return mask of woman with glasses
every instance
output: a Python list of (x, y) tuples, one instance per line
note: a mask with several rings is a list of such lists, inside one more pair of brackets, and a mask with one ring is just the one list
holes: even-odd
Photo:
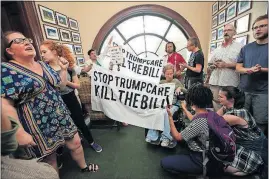
[(76, 161), (82, 172), (91, 171), (97, 171), (99, 167), (95, 164), (86, 164), (83, 149), (81, 145), (79, 136), (77, 132), (77, 128), (72, 120), (66, 107), (59, 93), (59, 89), (63, 89), (66, 85), (67, 81), (67, 70), (69, 63), (63, 58), (59, 59), (60, 72), (59, 74), (48, 65), (40, 61), (35, 61), (36, 52), (32, 44), (32, 40), (27, 38), (20, 32), (6, 32), (4, 35), (4, 47), (5, 55), (8, 61), (1, 63), (1, 85), (2, 105), (7, 107), (2, 112), (2, 118), (7, 118), (11, 117), (17, 120), (20, 126), (16, 135), (19, 145), (25, 147), (29, 156), (40, 158), (51, 165), (57, 170), (57, 165), (55, 151), (65, 144), (70, 149), (72, 158)]

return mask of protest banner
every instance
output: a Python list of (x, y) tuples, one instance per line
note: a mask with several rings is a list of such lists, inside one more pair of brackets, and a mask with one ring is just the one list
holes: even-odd
[[(119, 63), (119, 60), (114, 60), (115, 58), (114, 52), (112, 56), (110, 53), (112, 50), (108, 50), (108, 54), (106, 54), (105, 59), (101, 59), (105, 62), (106, 61), (103, 66), (104, 68), (112, 70), (114, 69), (120, 72), (121, 73), (126, 75), (130, 77), (146, 81), (150, 81), (152, 83), (159, 84), (162, 73), (164, 63), (164, 59), (156, 57), (156, 59), (147, 59), (139, 57), (135, 55), (131, 52), (125, 49), (126, 46), (118, 46), (114, 41), (113, 43), (113, 47), (108, 48), (113, 50), (117, 49), (121, 49), (122, 54), (120, 56), (118, 53), (118, 57), (123, 57), (123, 63)], [(113, 68), (111, 68), (112, 64), (116, 64), (120, 64), (120, 68), (119, 66), (113, 66)]]
[(169, 96), (169, 100), (172, 101), (174, 92), (175, 84), (154, 84), (150, 82), (139, 80), (135, 78), (131, 78), (117, 71), (111, 71), (103, 68), (94, 64), (91, 73), (91, 100), (92, 110), (99, 111), (103, 111), (105, 115), (114, 120), (128, 123), (133, 125), (151, 129), (163, 130), (164, 124), (164, 114), (166, 110), (165, 108), (167, 104), (166, 101), (166, 97)]

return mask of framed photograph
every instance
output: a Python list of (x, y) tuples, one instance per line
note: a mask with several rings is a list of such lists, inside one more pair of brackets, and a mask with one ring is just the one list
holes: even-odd
[(55, 12), (56, 16), (56, 18), (58, 25), (64, 27), (68, 28), (68, 20), (66, 15), (65, 17), (65, 15), (58, 12)]
[(210, 46), (210, 53), (211, 53), (215, 50), (217, 46), (216, 47), (216, 43), (211, 43)]
[(213, 17), (212, 22), (212, 28), (216, 27), (218, 24), (216, 23), (218, 23), (217, 19), (218, 21), (218, 16), (214, 16), (216, 17)]
[(246, 14), (248, 15), (242, 17), (238, 19), (237, 20), (236, 22), (237, 34), (243, 33), (249, 31), (250, 19), (250, 14)]
[(218, 25), (219, 25), (225, 22), (225, 18), (226, 14), (225, 12), (227, 11), (223, 10), (219, 15), (218, 13)]
[(220, 1), (219, 2), (219, 10), (226, 6), (226, 1), (222, 1), (224, 0)]
[(235, 28), (236, 26), (235, 25), (235, 21), (231, 21), (233, 22), (230, 22), (224, 25), (230, 24), (234, 26)]
[(75, 43), (81, 43), (80, 33), (79, 35), (79, 33), (71, 32), (72, 34), (72, 41)]
[(243, 46), (245, 46), (248, 42), (248, 35), (243, 36), (239, 37), (238, 37), (234, 40), (239, 43)]
[(55, 27), (50, 26), (45, 24), (43, 24), (45, 33), (46, 34), (46, 38), (49, 39), (55, 40), (59, 40), (59, 38), (58, 29)]
[(211, 40), (213, 41), (217, 39), (217, 30), (213, 30), (211, 36)]
[(78, 22), (76, 20), (69, 18), (69, 24), (71, 29), (74, 30), (79, 30), (78, 26)]
[(37, 6), (39, 6), (40, 14), (42, 21), (45, 22), (53, 24), (56, 24), (56, 20), (54, 15), (54, 11), (46, 7), (39, 5)]
[(251, 1), (239, 0), (238, 5), (238, 14), (240, 14), (250, 9), (251, 9), (251, 4), (252, 2)]
[(84, 57), (78, 57), (76, 58), (77, 62), (77, 65), (80, 66), (84, 66), (85, 65), (85, 61)]
[(237, 7), (236, 9), (237, 5), (236, 7), (237, 3), (238, 2), (235, 2), (227, 8), (226, 15), (226, 21), (227, 21), (235, 17), (236, 17), (236, 11)]
[(224, 34), (224, 27), (220, 27), (219, 29), (218, 27), (217, 34), (217, 38), (218, 40), (223, 38)]
[(73, 54), (75, 54), (74, 49), (72, 44), (62, 44), (68, 47)]
[(83, 54), (82, 46), (80, 45), (74, 45), (74, 50), (76, 55)]
[(224, 42), (221, 41), (219, 42), (217, 42), (216, 45), (217, 47), (215, 48), (219, 48), (222, 44)]
[(61, 38), (62, 41), (71, 42), (71, 36), (70, 31), (63, 29), (59, 29), (60, 34)]
[(213, 15), (218, 12), (218, 2), (215, 2), (212, 6), (212, 15)]

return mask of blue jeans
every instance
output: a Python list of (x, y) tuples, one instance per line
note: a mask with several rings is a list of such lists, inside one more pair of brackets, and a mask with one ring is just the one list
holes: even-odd
[(186, 154), (176, 155), (166, 157), (161, 160), (161, 167), (165, 170), (172, 173), (177, 174), (188, 174), (186, 173), (193, 174), (202, 174), (203, 170), (203, 166), (202, 164), (203, 160), (202, 153), (200, 152), (190, 152), (190, 154)]
[[(164, 119), (164, 129), (161, 135), (161, 140), (167, 139), (171, 140), (173, 139), (170, 133), (170, 127), (169, 120), (167, 112), (165, 112)], [(154, 141), (156, 141), (158, 139), (159, 135), (159, 131), (157, 130), (149, 129), (146, 137), (151, 140)], [(173, 105), (171, 109), (172, 116), (176, 111), (177, 111), (179, 107)]]

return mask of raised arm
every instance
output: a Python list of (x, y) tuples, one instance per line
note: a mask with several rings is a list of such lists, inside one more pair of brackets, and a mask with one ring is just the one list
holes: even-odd
[(175, 140), (179, 141), (183, 140), (182, 139), (181, 133), (178, 132), (175, 126), (173, 119), (172, 114), (169, 108), (167, 108), (167, 111), (169, 119), (170, 128), (171, 134)]
[(72, 78), (71, 76), (72, 80), (73, 81), (67, 81), (67, 86), (70, 86), (71, 88), (78, 89), (80, 88), (80, 82), (76, 73), (74, 69), (72, 71)]
[(59, 57), (59, 65), (61, 68), (60, 74), (59, 74), (61, 79), (60, 88), (62, 91), (64, 88), (67, 84), (67, 69), (69, 65), (68, 61), (64, 58), (63, 57)]

